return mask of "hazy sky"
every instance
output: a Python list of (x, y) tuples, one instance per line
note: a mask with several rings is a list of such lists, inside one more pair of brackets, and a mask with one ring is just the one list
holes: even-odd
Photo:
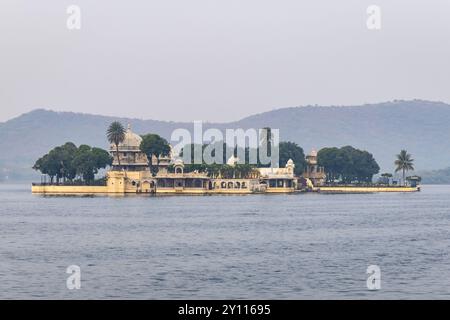
[[(0, 0), (0, 122), (36, 108), (166, 120), (194, 120), (227, 121), (276, 108), (311, 104), (338, 105), (418, 98), (450, 102), (450, 0), (307, 0), (136, 0), (132, 1), (102, 0)], [(381, 30), (375, 31), (366, 29), (367, 7), (374, 3), (382, 9)], [(81, 30), (67, 30), (67, 6), (75, 4), (81, 8)]]

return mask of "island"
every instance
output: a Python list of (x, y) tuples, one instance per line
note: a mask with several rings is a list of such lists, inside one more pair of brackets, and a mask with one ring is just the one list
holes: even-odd
[[(108, 130), (108, 139), (111, 144), (109, 151), (83, 145), (78, 148), (71, 142), (56, 148), (36, 162), (34, 169), (38, 170), (46, 177), (51, 177), (48, 182), (45, 177), (40, 183), (33, 183), (31, 190), (34, 194), (56, 195), (133, 194), (163, 195), (176, 194), (201, 195), (228, 194), (282, 194), (308, 192), (335, 193), (411, 192), (419, 191), (420, 187), (414, 179), (404, 180), (404, 184), (391, 183), (389, 178), (375, 184), (371, 182), (373, 175), (380, 170), (370, 153), (349, 147), (337, 148), (325, 148), (317, 152), (313, 150), (305, 157), (301, 148), (292, 142), (280, 142), (280, 167), (263, 167), (240, 163), (239, 158), (234, 155), (227, 159), (225, 164), (201, 165), (185, 164), (179, 154), (175, 154), (166, 140), (155, 134), (141, 136), (133, 132), (129, 124), (126, 131), (120, 123), (113, 123)], [(333, 159), (338, 157), (344, 159), (352, 154), (356, 159), (368, 161), (361, 166), (371, 166), (367, 170), (351, 171), (347, 168), (348, 174), (338, 173), (339, 164)], [(104, 178), (95, 180), (95, 173), (107, 168)], [(329, 166), (330, 172), (326, 172), (326, 166), (322, 166), (321, 162)]]

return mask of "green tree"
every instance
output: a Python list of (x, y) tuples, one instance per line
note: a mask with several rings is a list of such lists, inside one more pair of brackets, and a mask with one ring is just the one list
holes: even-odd
[(77, 173), (85, 182), (89, 183), (94, 180), (96, 175), (100, 169), (103, 169), (112, 164), (112, 159), (107, 151), (99, 148), (92, 148), (87, 145), (80, 145), (77, 151), (73, 162)]
[(372, 154), (366, 151), (357, 149), (350, 146), (346, 146), (341, 148), (341, 152), (343, 152), (349, 160), (344, 167), (344, 178), (345, 182), (350, 183), (354, 181), (368, 183), (372, 182), (373, 175), (378, 173), (380, 169), (379, 165), (376, 162)]
[(279, 142), (279, 166), (284, 167), (289, 159), (292, 159), (295, 165), (294, 173), (297, 175), (301, 175), (304, 171), (306, 167), (306, 163), (305, 156), (303, 149), (294, 142)]
[(323, 148), (318, 153), (318, 164), (324, 167), (327, 174), (327, 182), (333, 182), (337, 180), (346, 183), (360, 182), (369, 183), (373, 180), (373, 175), (378, 173), (380, 169), (372, 154), (366, 151), (356, 149), (350, 146), (346, 146), (341, 148)]
[(108, 151), (105, 150), (100, 148), (94, 147), (91, 149), (93, 160), (94, 158), (95, 165), (95, 169), (97, 170), (107, 168), (107, 167), (112, 165), (112, 158)]
[(33, 167), (33, 169), (39, 171), (43, 174), (48, 175), (50, 178), (50, 183), (53, 183), (56, 175), (58, 174), (58, 162), (54, 157), (49, 154), (46, 154), (40, 158), (36, 161)]
[(78, 149), (74, 158), (74, 166), (76, 170), (77, 175), (81, 177), (85, 182), (93, 181), (95, 177), (94, 171), (95, 165), (95, 161), (91, 153), (91, 147), (87, 145), (80, 145)]
[(237, 164), (233, 167), (234, 169), (234, 176), (237, 178), (246, 179), (259, 174), (256, 169), (254, 165), (246, 164)]
[(389, 185), (390, 183), (390, 179), (394, 176), (390, 173), (382, 173), (381, 176), (380, 180), (379, 178), (380, 183), (386, 184)]
[[(168, 156), (170, 153), (170, 146), (168, 142), (163, 138), (156, 134), (148, 134), (143, 136), (142, 137), (142, 141), (140, 145), (140, 150), (145, 153), (148, 159), (148, 163), (150, 170), (155, 177), (158, 171), (159, 161), (159, 156)], [(154, 167), (152, 161), (154, 155), (157, 161), (157, 165), (158, 166)]]
[(72, 181), (78, 175), (87, 182), (94, 180), (95, 174), (97, 174), (99, 169), (105, 168), (112, 164), (112, 159), (107, 151), (99, 148), (92, 148), (86, 145), (81, 145), (78, 149), (75, 144), (69, 142), (61, 146), (56, 147), (47, 154), (37, 160), (32, 168), (39, 171), (43, 174), (50, 175), (50, 182), (53, 183), (56, 178), (56, 183), (60, 183), (60, 179)]
[(317, 156), (318, 164), (323, 167), (324, 167), (327, 175), (327, 182), (333, 182), (340, 179), (346, 161), (349, 161), (349, 159), (345, 159), (343, 153), (337, 148), (333, 147), (331, 148), (324, 148), (319, 151)]
[(119, 150), (119, 144), (123, 142), (125, 138), (125, 129), (121, 123), (117, 121), (113, 121), (110, 125), (107, 130), (107, 138), (110, 143), (115, 145), (118, 164), (119, 166), (121, 165), (120, 161)]
[(405, 175), (407, 171), (414, 170), (414, 160), (411, 155), (405, 150), (401, 150), (401, 152), (396, 156), (397, 158), (395, 161), (395, 165), (396, 167), (395, 172), (402, 171), (403, 183), (406, 186), (406, 182)]
[(51, 182), (52, 184), (56, 178), (56, 183), (59, 183), (61, 179), (65, 180), (67, 179), (72, 180), (75, 176), (72, 161), (77, 148), (73, 143), (69, 142), (61, 146), (58, 146), (53, 149), (47, 154), (37, 160), (33, 167), (33, 169), (40, 171), (42, 174), (46, 174), (50, 176)]
[(55, 148), (59, 154), (59, 159), (61, 167), (61, 175), (64, 180), (72, 181), (76, 176), (76, 169), (73, 164), (73, 160), (77, 150), (77, 148), (75, 144), (71, 142), (68, 142), (60, 147)]

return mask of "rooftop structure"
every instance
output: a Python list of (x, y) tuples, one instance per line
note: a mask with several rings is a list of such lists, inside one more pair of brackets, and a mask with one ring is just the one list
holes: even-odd
[(318, 165), (317, 155), (317, 151), (313, 150), (306, 156), (306, 160), (307, 164), (304, 172), (302, 176), (306, 179), (309, 179), (313, 185), (315, 187), (324, 185), (326, 181), (326, 174), (324, 168)]

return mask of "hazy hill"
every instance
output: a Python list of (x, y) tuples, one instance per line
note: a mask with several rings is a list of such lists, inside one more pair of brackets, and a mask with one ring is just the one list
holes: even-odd
[[(325, 146), (337, 146), (350, 145), (368, 150), (374, 154), (383, 171), (392, 171), (395, 154), (405, 147), (415, 157), (417, 170), (442, 169), (450, 166), (450, 150), (447, 142), (450, 135), (450, 106), (441, 102), (413, 101), (398, 101), (379, 104), (345, 107), (333, 107), (310, 106), (280, 109), (251, 116), (236, 122), (224, 124), (209, 123), (204, 127), (231, 128), (260, 128), (268, 126), (280, 129), (282, 140), (295, 141), (307, 151), (313, 148), (319, 149)], [(72, 141), (78, 144), (83, 143), (106, 148), (108, 144), (105, 137), (105, 132), (109, 123), (114, 120), (132, 124), (133, 130), (139, 133), (155, 132), (169, 138), (172, 131), (177, 128), (192, 129), (192, 124), (149, 120), (127, 119), (75, 113), (46, 111), (39, 109), (0, 124), (0, 179), (7, 176), (11, 179), (30, 178), (30, 168), (36, 159), (50, 149), (67, 141)]]

